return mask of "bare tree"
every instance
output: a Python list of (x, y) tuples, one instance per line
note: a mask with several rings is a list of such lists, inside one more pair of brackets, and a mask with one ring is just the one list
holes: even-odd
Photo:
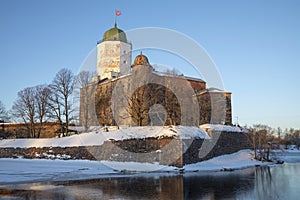
[(124, 107), (131, 118), (136, 125), (140, 126), (144, 126), (152, 124), (152, 125), (156, 125), (161, 124), (159, 125), (174, 124), (180, 124), (180, 117), (179, 119), (180, 111), (179, 102), (172, 92), (167, 88), (165, 86), (151, 83), (151, 84), (144, 85), (136, 89), (131, 96), (126, 98), (125, 105)]
[(0, 132), (0, 133), (3, 132), (4, 132), (5, 126), (4, 127), (4, 122), (8, 121), (8, 114), (3, 103), (0, 101), (0, 121), (2, 129), (1, 127)]
[(93, 73), (89, 71), (82, 71), (75, 77), (75, 81), (76, 85), (77, 85), (81, 88), (86, 87), (91, 83), (94, 73)]
[(8, 119), (8, 115), (5, 107), (3, 103), (0, 101), (0, 120), (4, 122), (5, 121)]
[(281, 138), (282, 130), (279, 126), (277, 129), (277, 137), (280, 139)]
[(289, 131), (287, 129), (286, 132), (284, 139), (286, 146), (287, 149), (288, 147), (288, 145), (296, 145), (298, 148), (299, 150), (300, 144), (300, 130), (295, 130), (294, 128), (290, 128)]
[(175, 76), (179, 76), (180, 74), (180, 73), (177, 69), (173, 68), (171, 69), (167, 68), (164, 73), (170, 75)]
[(35, 110), (36, 106), (35, 89), (32, 87), (28, 87), (18, 92), (18, 96), (12, 107), (12, 115), (17, 119), (19, 119), (25, 123), (27, 128), (29, 132), (29, 136), (32, 137), (36, 137), (34, 125), (35, 123)]
[[(63, 125), (64, 124), (62, 122), (64, 120), (65, 126), (61, 128), (64, 129), (64, 136), (66, 136), (68, 131), (70, 119), (71, 109), (71, 104), (69, 101), (73, 91), (74, 76), (72, 72), (68, 69), (64, 68), (58, 72), (54, 78), (50, 87), (53, 94), (51, 99), (52, 101), (51, 105), (52, 109), (57, 117), (57, 120), (60, 121), (61, 125)], [(64, 116), (63, 120), (62, 119), (62, 116)]]
[[(196, 99), (192, 97), (194, 93), (189, 82), (184, 79), (170, 76), (165, 76), (163, 77), (155, 74), (150, 66), (143, 66), (133, 68), (131, 76), (118, 79), (112, 83), (104, 83), (99, 85), (96, 98), (97, 102), (96, 107), (96, 111), (99, 121), (103, 121), (101, 112), (108, 116), (112, 116), (117, 125), (134, 125), (138, 126), (179, 124), (189, 126), (199, 125), (199, 112), (198, 103)], [(107, 107), (111, 108), (108, 113), (106, 110)]]
[(149, 88), (145, 86), (141, 86), (143, 87), (138, 88), (128, 100), (128, 106), (125, 107), (133, 120), (138, 126), (144, 126), (148, 124), (148, 114), (151, 102), (151, 96), (148, 90)]
[(51, 89), (51, 84), (49, 87), (51, 92), (50, 93), (48, 105), (50, 110), (49, 116), (52, 120), (56, 120), (59, 123), (60, 127), (60, 133), (64, 133), (64, 129), (63, 116), (63, 112), (62, 107), (59, 96), (55, 91), (54, 92), (52, 87)]
[(266, 125), (260, 124), (256, 124), (249, 128), (249, 133), (246, 133), (251, 144), (252, 144), (254, 152), (255, 156), (254, 154), (255, 159), (262, 160), (269, 160), (269, 156), (270, 150), (271, 145), (274, 138), (272, 135), (273, 133), (272, 128)]
[(93, 121), (92, 117), (92, 113), (91, 113), (93, 108), (91, 108), (92, 99), (91, 98), (93, 97), (94, 93), (95, 86), (91, 85), (92, 79), (94, 73), (93, 73), (89, 71), (81, 71), (75, 78), (74, 90), (74, 94), (73, 95), (76, 102), (72, 102), (75, 103), (79, 103), (80, 101), (80, 105), (77, 105), (77, 113), (77, 118), (81, 118), (76, 120), (80, 122), (82, 126), (83, 126), (86, 131), (92, 122), (90, 121)]
[(35, 112), (36, 110), (36, 115), (37, 121), (39, 124), (37, 132), (37, 137), (39, 138), (43, 127), (43, 123), (47, 120), (47, 117), (49, 117), (50, 110), (49, 105), (50, 90), (48, 86), (46, 85), (39, 85), (35, 87), (35, 93), (36, 107)]

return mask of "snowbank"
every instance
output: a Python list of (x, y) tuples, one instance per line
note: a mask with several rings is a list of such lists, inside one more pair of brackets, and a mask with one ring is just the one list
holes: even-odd
[(240, 151), (232, 154), (224, 155), (217, 157), (213, 158), (209, 160), (193, 164), (187, 165), (183, 168), (187, 171), (207, 171), (216, 170), (231, 169), (229, 170), (251, 167), (257, 165), (266, 165), (269, 163), (263, 163), (254, 159), (253, 160), (253, 155), (251, 150), (242, 150)]
[(218, 131), (233, 132), (246, 132), (246, 130), (235, 126), (222, 125), (216, 124), (202, 124), (204, 125), (200, 125), (200, 128), (204, 130)]
[(119, 129), (115, 127), (110, 127), (107, 133), (106, 128), (100, 127), (93, 127), (91, 132), (74, 135), (68, 137), (60, 138), (34, 139), (10, 139), (0, 140), (0, 147), (19, 147), (23, 148), (34, 147), (61, 147), (82, 146), (86, 146), (101, 145), (104, 141), (112, 139), (115, 140), (121, 140), (137, 138), (138, 139), (149, 138), (153, 138), (174, 137), (186, 139), (187, 138), (203, 138), (208, 139), (210, 138), (207, 133), (198, 127), (176, 126), (166, 127), (155, 126), (151, 127), (120, 127)]

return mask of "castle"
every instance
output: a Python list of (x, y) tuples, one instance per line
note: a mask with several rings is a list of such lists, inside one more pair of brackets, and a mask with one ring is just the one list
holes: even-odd
[(123, 30), (119, 29), (115, 23), (114, 27), (106, 31), (103, 35), (102, 40), (97, 43), (97, 73), (88, 87), (81, 88), (80, 93), (80, 120), (82, 125), (86, 127), (97, 125), (111, 125), (150, 126), (176, 125), (197, 126), (208, 123), (232, 125), (231, 98), (231, 93), (222, 91), (214, 88), (210, 89), (206, 87), (206, 82), (200, 79), (177, 74), (159, 72), (154, 69), (146, 56), (141, 53), (135, 57), (133, 64), (131, 64), (131, 59), (132, 45), (127, 39), (126, 34)]
[[(231, 93), (222, 91), (218, 89), (206, 87), (206, 82), (201, 79), (179, 75), (175, 73), (163, 73), (156, 71), (147, 58), (142, 52), (135, 57), (133, 64), (131, 64), (132, 45), (128, 42), (125, 32), (118, 28), (116, 24), (113, 28), (105, 32), (102, 40), (97, 43), (97, 73), (88, 85), (80, 89), (80, 122), (83, 127), (88, 128), (92, 126), (116, 126), (114, 127), (105, 127), (100, 131), (107, 131), (118, 128), (118, 139), (106, 138), (102, 145), (101, 140), (98, 145), (89, 146), (82, 141), (79, 135), (80, 146), (55, 147), (51, 146), (40, 148), (33, 147), (25, 148), (3, 147), (0, 152), (0, 158), (20, 156), (27, 158), (42, 158), (50, 153), (55, 156), (68, 155), (72, 159), (106, 160), (111, 161), (125, 162), (158, 163), (162, 165), (170, 165), (182, 168), (184, 165), (204, 161), (220, 155), (229, 154), (252, 147), (246, 137), (241, 131), (223, 129), (209, 130), (205, 128), (206, 133), (200, 128), (190, 127), (205, 124), (232, 124), (231, 99)], [(144, 136), (140, 138), (133, 134), (159, 131), (157, 135), (148, 137)], [(194, 128), (197, 134), (186, 136), (179, 134), (193, 132)], [(144, 128), (136, 127), (118, 127), (121, 126), (149, 126)], [(174, 135), (162, 134), (166, 129)], [(46, 124), (54, 129), (55, 123)], [(203, 133), (206, 137), (202, 136), (199, 132)], [(176, 125), (167, 127), (165, 125)]]

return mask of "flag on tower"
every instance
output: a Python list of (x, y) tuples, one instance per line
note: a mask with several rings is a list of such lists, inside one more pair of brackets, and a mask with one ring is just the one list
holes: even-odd
[(121, 11), (120, 10), (116, 10), (116, 16), (120, 16), (121, 15)]

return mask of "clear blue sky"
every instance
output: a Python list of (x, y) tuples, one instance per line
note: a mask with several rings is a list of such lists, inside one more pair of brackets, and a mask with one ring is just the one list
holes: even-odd
[[(149, 27), (159, 27), (173, 29), (185, 34), (192, 38), (205, 48), (215, 62), (222, 77), (225, 89), (233, 93), (233, 117), (238, 116), (240, 125), (251, 125), (257, 123), (263, 123), (275, 127), (290, 128), (288, 127), (300, 128), (300, 28), (300, 1), (295, 0), (279, 1), (245, 1), (235, 0), (203, 1), (199, 0), (189, 1), (154, 1), (129, 1), (121, 0), (107, 1), (91, 0), (87, 1), (69, 0), (34, 1), (0, 0), (0, 55), (1, 79), (0, 99), (5, 105), (8, 110), (17, 96), (17, 92), (26, 87), (50, 82), (61, 68), (66, 67), (76, 73), (88, 53), (96, 46), (96, 42), (101, 39), (104, 32), (113, 26), (115, 9), (120, 9), (122, 14), (118, 19), (118, 26), (126, 31), (134, 28)], [(164, 63), (158, 60), (149, 58), (150, 62)]]

